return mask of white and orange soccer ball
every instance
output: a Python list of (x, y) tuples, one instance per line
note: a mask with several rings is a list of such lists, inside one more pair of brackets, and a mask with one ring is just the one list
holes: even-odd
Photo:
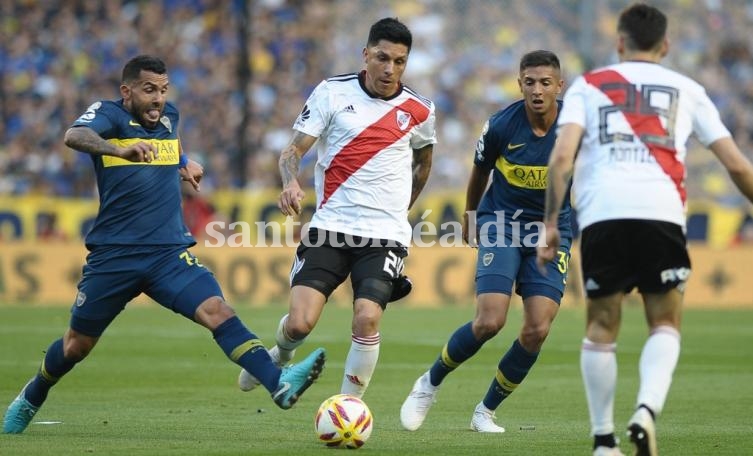
[(337, 447), (353, 449), (359, 448), (368, 440), (373, 428), (373, 417), (367, 405), (357, 397), (345, 394), (339, 394), (326, 399), (320, 406), (316, 414), (314, 424), (318, 438), (329, 447)]

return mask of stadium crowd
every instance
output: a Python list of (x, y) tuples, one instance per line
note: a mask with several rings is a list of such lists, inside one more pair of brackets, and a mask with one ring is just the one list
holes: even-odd
[[(170, 72), (171, 96), (183, 113), (181, 135), (187, 154), (207, 168), (204, 190), (278, 188), (277, 156), (289, 137), (291, 124), (310, 91), (325, 76), (360, 68), (362, 43), (353, 37), (378, 17), (397, 16), (410, 25), (415, 37), (406, 82), (437, 103), (439, 139), (430, 186), (464, 188), (471, 162), (471, 154), (481, 127), (488, 115), (518, 97), (517, 58), (524, 51), (541, 48), (554, 50), (562, 57), (566, 82), (585, 69), (614, 61), (614, 20), (625, 2), (612, 0), (600, 2), (529, 0), (419, 0), (415, 1), (261, 0), (249, 2), (216, 0), (100, 1), (92, 0), (14, 0), (0, 4), (0, 194), (34, 194), (88, 197), (96, 191), (88, 156), (65, 148), (61, 135), (92, 99), (115, 99), (121, 63), (139, 52), (164, 56)], [(753, 43), (747, 30), (753, 27), (753, 2), (746, 0), (664, 0), (655, 2), (669, 13), (673, 51), (665, 63), (691, 75), (704, 84), (742, 148), (753, 154)], [(743, 204), (708, 152), (689, 151), (689, 196), (734, 206)], [(244, 8), (248, 8), (247, 32), (244, 36)], [(245, 80), (243, 66), (250, 70)]]

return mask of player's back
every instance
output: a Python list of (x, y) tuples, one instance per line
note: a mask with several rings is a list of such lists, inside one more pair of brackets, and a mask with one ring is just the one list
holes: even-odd
[(583, 228), (598, 221), (629, 218), (667, 221), (685, 226), (685, 169), (686, 143), (692, 133), (705, 145), (730, 134), (721, 122), (718, 112), (701, 86), (688, 77), (655, 63), (626, 61), (590, 72), (576, 79), (565, 95), (563, 112), (560, 117), (560, 125), (573, 122), (584, 127), (585, 132), (576, 162), (573, 189), (579, 224)]

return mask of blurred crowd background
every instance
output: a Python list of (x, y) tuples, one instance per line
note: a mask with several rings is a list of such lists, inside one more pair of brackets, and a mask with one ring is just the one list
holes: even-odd
[[(154, 53), (168, 63), (172, 99), (182, 112), (181, 138), (187, 154), (207, 168), (203, 194), (232, 189), (239, 191), (279, 187), (277, 156), (289, 138), (291, 125), (309, 93), (325, 77), (361, 69), (361, 52), (371, 23), (384, 16), (397, 16), (411, 27), (415, 39), (404, 81), (437, 104), (438, 138), (429, 190), (453, 188), (464, 191), (476, 140), (488, 115), (520, 97), (516, 79), (520, 55), (534, 49), (551, 49), (561, 57), (566, 83), (585, 70), (616, 61), (614, 48), (616, 16), (629, 2), (608, 0), (257, 0), (5, 0), (0, 7), (0, 195), (54, 195), (72, 197), (94, 197), (96, 190), (89, 157), (66, 148), (62, 142), (63, 132), (95, 99), (117, 99), (122, 64), (137, 53)], [(753, 34), (753, 0), (678, 0), (653, 2), (670, 16), (671, 49), (665, 65), (690, 75), (705, 86), (745, 153), (753, 153)], [(746, 205), (708, 152), (693, 144), (688, 161), (688, 187), (690, 199), (704, 199), (732, 207)]]

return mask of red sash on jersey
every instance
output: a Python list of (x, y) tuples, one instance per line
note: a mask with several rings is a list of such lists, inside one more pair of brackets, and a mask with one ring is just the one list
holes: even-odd
[(319, 208), (323, 206), (335, 191), (351, 176), (368, 162), (374, 156), (399, 140), (411, 131), (414, 126), (426, 121), (430, 112), (428, 107), (414, 99), (409, 99), (400, 105), (393, 108), (378, 120), (366, 128), (339, 151), (325, 171), (323, 196)]
[[(647, 135), (668, 136), (668, 132), (662, 125), (659, 116), (641, 112), (641, 105), (644, 101), (639, 91), (634, 92), (635, 107), (630, 110), (624, 108), (627, 102), (627, 94), (623, 89), (603, 90), (604, 84), (618, 83), (636, 86), (625, 78), (619, 73), (612, 70), (605, 70), (586, 74), (585, 79), (588, 83), (604, 93), (622, 113), (636, 135), (640, 137)], [(676, 158), (676, 149), (649, 142), (644, 143), (662, 169), (674, 183), (684, 205), (686, 201), (686, 191), (684, 184), (685, 166)]]

